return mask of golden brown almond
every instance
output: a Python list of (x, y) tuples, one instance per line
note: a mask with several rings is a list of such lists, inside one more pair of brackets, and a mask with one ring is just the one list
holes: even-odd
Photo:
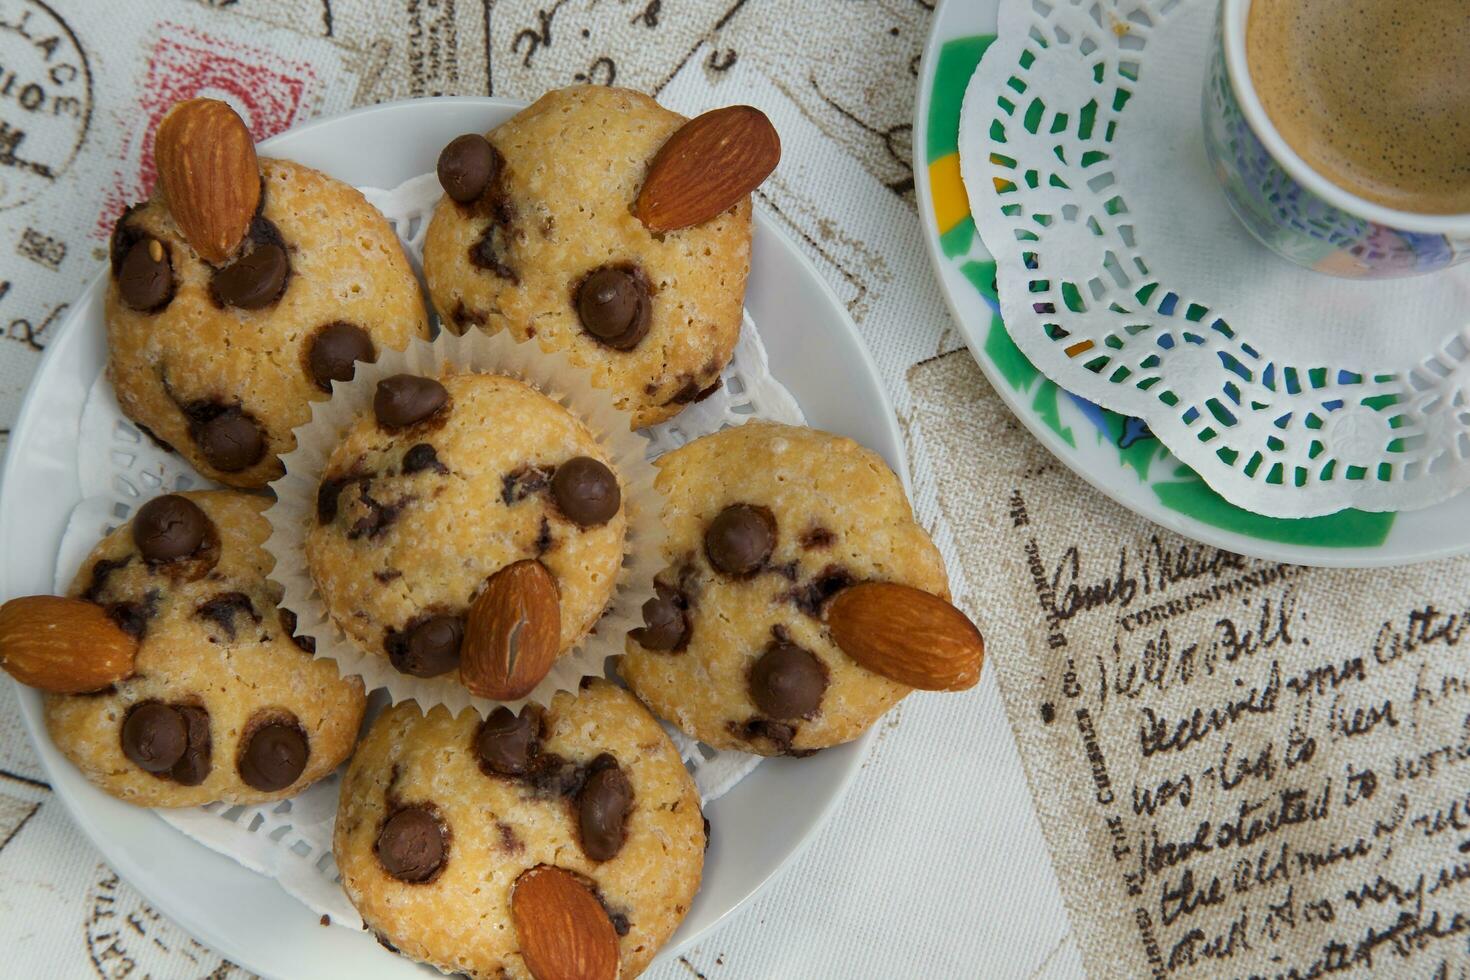
[(558, 587), (550, 572), (538, 560), (526, 559), (508, 565), (491, 576), (480, 596), (473, 602), (467, 619), (460, 666), (461, 682), (475, 695), (500, 700), (514, 700), (526, 696), (548, 673), (560, 650), (560, 609)]
[(750, 106), (732, 106), (716, 109), (688, 121), (669, 138), (655, 155), (636, 201), (634, 213), (652, 232), (666, 232), (696, 225), (713, 218), (739, 203), (766, 179), (779, 162), (781, 150), (779, 135), (763, 112)]
[(158, 176), (170, 211), (183, 236), (205, 261), (219, 265), (232, 255), (244, 237), (259, 204), (261, 185), (254, 143), (244, 122), (225, 102), (200, 98), (175, 104), (159, 124), (155, 138), (155, 154)]
[(522, 873), (513, 886), (511, 894), (511, 913), (519, 941), (521, 955), (535, 980), (614, 980), (619, 974), (619, 941), (613, 925), (604, 907), (593, 892), (573, 873), (551, 865), (539, 865)]
[(840, 649), (864, 668), (911, 687), (929, 690), (961, 691), (977, 684), (984, 655), (983, 636), (965, 614), (942, 598), (920, 590), (892, 583), (866, 582), (842, 590), (829, 604), (825, 617), (833, 639)]
[(87, 601), (44, 595), (13, 599), (0, 606), (0, 666), (23, 684), (53, 693), (74, 694), (100, 690), (133, 674), (138, 642), (118, 627), (101, 607)]

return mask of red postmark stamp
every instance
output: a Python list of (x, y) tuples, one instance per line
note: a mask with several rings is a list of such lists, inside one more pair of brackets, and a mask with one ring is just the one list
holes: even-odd
[(157, 175), (153, 155), (153, 137), (159, 121), (175, 102), (201, 96), (222, 99), (238, 111), (257, 140), (266, 138), (298, 122), (316, 85), (316, 74), (308, 63), (285, 60), (272, 52), (208, 34), (182, 25), (166, 22), (158, 24), (158, 37), (150, 50), (136, 105), (127, 111), (119, 154), (121, 165), (107, 194), (94, 236), (104, 240), (124, 208), (149, 196)]

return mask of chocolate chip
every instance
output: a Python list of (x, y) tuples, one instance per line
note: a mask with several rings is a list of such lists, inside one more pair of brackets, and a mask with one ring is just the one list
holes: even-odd
[(744, 723), (730, 722), (727, 727), (733, 736), (748, 742), (768, 742), (777, 754), (802, 754), (792, 752), (791, 745), (796, 735), (796, 729), (794, 725), (763, 718), (754, 718)]
[(212, 522), (201, 508), (190, 499), (176, 494), (169, 494), (152, 499), (141, 507), (133, 519), (131, 531), (133, 540), (145, 560), (151, 563), (168, 562), (194, 554), (206, 540)]
[(770, 556), (775, 546), (776, 530), (775, 520), (767, 508), (744, 504), (735, 504), (727, 507), (712, 521), (705, 532), (704, 541), (706, 556), (716, 570), (732, 576), (746, 576), (758, 570)]
[(470, 203), (479, 198), (499, 170), (498, 154), (489, 141), (479, 134), (467, 134), (455, 138), (442, 150), (437, 163), (438, 179), (446, 194), (457, 203)]
[(307, 365), (311, 376), (320, 390), (330, 393), (332, 381), (349, 382), (354, 377), (356, 361), (371, 363), (377, 360), (377, 351), (370, 336), (361, 326), (345, 321), (334, 321), (321, 327), (311, 339), (307, 361)]
[(265, 452), (265, 439), (254, 420), (237, 408), (227, 408), (196, 427), (191, 427), (191, 433), (208, 463), (220, 472), (236, 472), (247, 469), (260, 461)]
[(460, 617), (448, 615), (436, 615), (413, 624), (402, 632), (389, 630), (384, 646), (391, 662), (398, 671), (418, 677), (431, 677), (443, 674), (458, 666), (464, 627)]
[(403, 458), (401, 470), (404, 475), (409, 475), (431, 469), (441, 475), (448, 473), (448, 468), (439, 461), (435, 447), (428, 443), (418, 443), (407, 450)]
[(808, 550), (829, 547), (835, 540), (835, 534), (827, 528), (818, 525), (810, 528), (801, 535), (799, 541), (802, 548)]
[(174, 281), (168, 251), (158, 239), (146, 237), (138, 240), (128, 249), (117, 271), (117, 282), (120, 298), (128, 307), (141, 312), (153, 312), (167, 305), (174, 293)]
[(175, 710), (180, 714), (186, 724), (187, 734), (185, 751), (169, 771), (170, 778), (181, 785), (192, 786), (201, 784), (207, 777), (211, 769), (212, 746), (209, 712), (202, 707), (191, 705), (178, 705)]
[(506, 233), (502, 223), (492, 223), (487, 226), (482, 235), (469, 249), (469, 258), (472, 266), (492, 273), (515, 284), (519, 284), (519, 278), (516, 272), (501, 259), (506, 250), (503, 243), (503, 239)]
[(508, 506), (549, 488), (553, 473), (550, 468), (525, 465), (503, 476), (501, 500)]
[(611, 469), (599, 460), (585, 456), (577, 456), (558, 466), (551, 480), (552, 495), (558, 507), (565, 516), (581, 527), (598, 526), (604, 524), (617, 514), (621, 501), (620, 490), (617, 479)]
[(99, 559), (93, 564), (89, 578), (89, 584), (80, 597), (84, 600), (95, 603), (100, 602), (102, 596), (107, 587), (108, 581), (114, 572), (127, 566), (132, 560), (132, 555), (127, 555), (119, 559)]
[(304, 652), (315, 654), (316, 642), (314, 637), (308, 636), (298, 636), (296, 632), (298, 621), (297, 615), (290, 609), (279, 607), (278, 612), (278, 618), (283, 633), (300, 649)]
[(340, 494), (349, 485), (360, 478), (350, 477), (335, 477), (323, 479), (319, 486), (316, 503), (316, 511), (318, 523), (322, 525), (328, 524), (335, 520), (338, 512)]
[(137, 203), (127, 207), (116, 220), (109, 242), (109, 258), (112, 275), (116, 276), (128, 251), (138, 240), (148, 237), (144, 231), (132, 224), (132, 218), (145, 207), (146, 203)]
[(130, 709), (124, 720), (121, 732), (121, 742), (124, 755), (142, 770), (153, 773), (168, 772), (183, 756), (187, 746), (187, 725), (183, 716), (174, 708), (157, 701), (140, 703)]
[(686, 381), (669, 399), (665, 404), (678, 404), (685, 405), (697, 403), (710, 397), (722, 387), (722, 379), (716, 378), (711, 384), (701, 389), (693, 379)]
[(400, 809), (385, 822), (375, 842), (374, 849), (380, 863), (388, 874), (402, 881), (413, 883), (423, 883), (434, 877), (442, 865), (445, 857), (445, 836), (438, 818), (425, 806), (411, 806)]
[(368, 492), (367, 484), (365, 480), (359, 493), (359, 503), (365, 507), (367, 512), (354, 521), (347, 533), (347, 538), (353, 541), (365, 536), (371, 540), (382, 536), (398, 518), (404, 508), (416, 498), (408, 496), (389, 503), (380, 502)]
[(531, 712), (525, 711), (518, 717), (503, 705), (494, 709), (481, 725), (476, 737), (476, 748), (483, 767), (499, 775), (519, 775), (526, 772), (530, 764), (539, 727), (538, 720)]
[(255, 609), (249, 596), (242, 592), (234, 591), (216, 595), (196, 606), (195, 615), (218, 626), (232, 642), (236, 637), (237, 617), (243, 614), (249, 617), (252, 622), (259, 623), (261, 618)]
[(259, 310), (276, 301), (284, 290), (289, 269), (289, 263), (285, 247), (277, 242), (256, 243), (250, 250), (228, 265), (215, 271), (211, 281), (212, 296), (219, 305), (248, 310)]
[(805, 585), (791, 589), (786, 595), (802, 612), (811, 617), (820, 619), (825, 604), (840, 591), (855, 583), (855, 577), (846, 569), (834, 564), (826, 566), (818, 575)]
[(156, 615), (158, 602), (161, 596), (160, 590), (154, 589), (146, 594), (144, 601), (123, 601), (106, 605), (104, 609), (108, 616), (123, 632), (141, 641), (146, 634), (149, 621)]
[(289, 786), (297, 780), (306, 766), (309, 755), (309, 745), (305, 732), (292, 720), (270, 722), (259, 727), (249, 737), (240, 755), (238, 769), (242, 780), (251, 787), (262, 792), (276, 792)]
[(749, 695), (763, 713), (777, 719), (808, 718), (817, 711), (828, 683), (827, 670), (820, 660), (810, 651), (789, 642), (775, 642), (767, 649), (751, 668), (749, 679)]
[(589, 767), (590, 772), (578, 796), (578, 812), (582, 849), (589, 858), (596, 861), (606, 861), (617, 855), (625, 840), (624, 825), (633, 801), (633, 788), (613, 756), (605, 753), (593, 760)]
[(589, 273), (579, 284), (575, 294), (575, 303), (580, 320), (585, 330), (599, 342), (614, 349), (624, 351), (634, 348), (648, 332), (651, 318), (651, 301), (648, 279), (639, 267), (625, 265), (605, 265)]
[(382, 380), (378, 383), (374, 399), (374, 411), (379, 424), (387, 428), (403, 428), (425, 420), (440, 410), (448, 401), (448, 393), (444, 386), (434, 379), (406, 374), (398, 374)]
[(645, 626), (631, 631), (632, 639), (647, 649), (671, 651), (685, 648), (691, 631), (691, 625), (686, 613), (687, 601), (679, 592), (661, 583), (655, 583), (656, 595), (644, 603), (642, 610)]

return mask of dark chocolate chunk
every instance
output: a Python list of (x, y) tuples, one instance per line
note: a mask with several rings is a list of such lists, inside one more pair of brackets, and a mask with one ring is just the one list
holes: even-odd
[(675, 589), (661, 583), (655, 583), (656, 595), (644, 603), (642, 610), (645, 626), (631, 631), (632, 638), (646, 649), (669, 651), (681, 650), (686, 646), (693, 627), (687, 615), (687, 599)]
[(501, 259), (506, 251), (503, 240), (506, 234), (503, 222), (492, 222), (485, 229), (482, 235), (469, 249), (469, 257), (471, 264), (475, 267), (492, 273), (515, 284), (519, 283), (518, 274)]
[(152, 564), (172, 561), (192, 555), (203, 545), (210, 530), (211, 521), (201, 508), (190, 499), (176, 494), (169, 494), (152, 499), (140, 507), (133, 520), (131, 530), (133, 541), (146, 561)]
[(723, 379), (717, 378), (705, 388), (700, 388), (693, 378), (687, 381), (669, 398), (666, 404), (678, 404), (685, 405), (697, 403), (708, 398), (721, 388)]
[(206, 421), (191, 428), (191, 433), (207, 462), (220, 472), (237, 472), (255, 465), (265, 455), (265, 438), (254, 420), (238, 408), (231, 407), (223, 410)]
[(553, 473), (549, 468), (526, 465), (520, 467), (504, 476), (502, 482), (502, 500), (508, 506), (547, 489), (550, 485)]
[(350, 477), (335, 477), (323, 479), (318, 490), (316, 508), (318, 523), (323, 525), (328, 524), (335, 520), (338, 510), (340, 494), (346, 487), (361, 478), (348, 476)]
[(458, 667), (464, 628), (463, 619), (450, 615), (436, 615), (411, 624), (403, 631), (389, 630), (384, 644), (391, 663), (400, 672), (420, 677), (438, 676)]
[(494, 709), (481, 725), (476, 737), (476, 748), (483, 767), (500, 775), (520, 775), (528, 771), (534, 751), (539, 727), (538, 718), (531, 712), (524, 710), (518, 717), (503, 705)]
[(127, 600), (109, 604), (104, 607), (105, 612), (121, 630), (136, 639), (141, 641), (146, 634), (149, 621), (156, 615), (158, 602), (161, 596), (159, 590), (153, 589), (146, 594), (144, 601)]
[(709, 525), (704, 536), (705, 553), (710, 563), (716, 570), (732, 576), (747, 576), (758, 570), (772, 554), (776, 539), (776, 524), (771, 512), (764, 507), (741, 504), (732, 504), (721, 511)]
[(127, 758), (144, 771), (155, 773), (166, 773), (183, 757), (187, 746), (187, 724), (182, 714), (174, 708), (157, 701), (140, 703), (130, 709), (125, 717), (121, 731), (122, 751)]
[(116, 276), (127, 253), (137, 241), (148, 237), (147, 233), (131, 222), (134, 215), (146, 206), (146, 202), (129, 205), (117, 218), (109, 242), (109, 257), (111, 273)]
[(752, 699), (764, 714), (777, 719), (809, 718), (817, 711), (828, 683), (828, 670), (813, 653), (790, 642), (774, 642), (751, 667), (749, 678), (749, 692)]
[(497, 174), (500, 162), (499, 155), (489, 141), (479, 134), (465, 134), (454, 139), (442, 150), (437, 163), (438, 179), (446, 194), (457, 203), (467, 204), (479, 198)]
[(377, 353), (374, 343), (366, 330), (356, 324), (344, 321), (334, 321), (321, 327), (310, 341), (307, 364), (312, 380), (321, 391), (330, 392), (332, 381), (349, 382), (354, 376), (356, 362), (376, 362)]
[(380, 502), (368, 492), (365, 480), (359, 495), (359, 502), (367, 509), (366, 513), (353, 522), (347, 533), (348, 540), (355, 540), (365, 536), (372, 540), (382, 536), (397, 519), (405, 507), (416, 498), (404, 497), (390, 503)]
[(728, 727), (733, 736), (749, 742), (767, 741), (778, 754), (794, 754), (790, 746), (796, 735), (795, 725), (763, 718), (754, 718), (744, 723), (730, 722)]
[(307, 736), (293, 718), (291, 721), (273, 721), (256, 728), (245, 743), (238, 761), (238, 769), (243, 782), (262, 792), (275, 792), (286, 788), (297, 780), (306, 766), (310, 751)]
[(249, 596), (242, 592), (235, 591), (219, 594), (199, 604), (195, 611), (196, 616), (214, 624), (232, 641), (237, 637), (237, 617), (243, 614), (255, 623), (261, 622), (261, 617), (256, 611)]
[(814, 578), (804, 585), (793, 588), (786, 595), (803, 613), (814, 618), (821, 618), (822, 610), (826, 603), (839, 592), (855, 583), (856, 579), (848, 570), (836, 565), (828, 565)]
[(829, 547), (835, 540), (835, 534), (830, 530), (821, 526), (813, 526), (803, 533), (799, 540), (801, 547), (808, 550)]
[(580, 321), (585, 330), (601, 344), (622, 351), (632, 350), (649, 331), (652, 306), (648, 279), (641, 269), (633, 265), (603, 265), (592, 271), (578, 284), (574, 299)]
[(273, 242), (257, 243), (247, 252), (228, 265), (215, 271), (211, 281), (211, 289), (214, 299), (219, 305), (248, 310), (259, 310), (275, 302), (284, 291), (290, 267), (285, 247)]
[(390, 429), (407, 427), (424, 420), (438, 412), (448, 401), (448, 391), (435, 379), (406, 374), (400, 374), (383, 379), (378, 383), (374, 399), (374, 411), (379, 424)]
[(425, 806), (409, 806), (398, 810), (384, 824), (373, 847), (380, 863), (386, 872), (399, 880), (412, 883), (425, 883), (437, 874), (445, 859), (446, 845), (444, 829), (435, 813)]
[(184, 753), (169, 771), (169, 775), (175, 782), (185, 786), (199, 785), (206, 779), (211, 769), (212, 741), (210, 730), (210, 717), (208, 711), (202, 707), (193, 705), (179, 705), (175, 708), (185, 721), (187, 732), (186, 747)]
[(290, 609), (279, 607), (278, 612), (278, 618), (282, 630), (292, 643), (304, 652), (314, 654), (316, 649), (316, 642), (313, 636), (298, 636), (296, 632), (298, 621), (297, 615)]
[(579, 455), (558, 466), (551, 480), (552, 495), (560, 511), (569, 519), (581, 527), (599, 526), (606, 523), (616, 515), (622, 502), (617, 478), (610, 468), (595, 458)]
[(113, 572), (127, 566), (132, 560), (132, 555), (127, 555), (119, 559), (98, 559), (92, 566), (88, 586), (80, 597), (88, 602), (100, 603), (103, 594), (107, 587), (107, 583)]
[(589, 774), (578, 795), (578, 815), (582, 849), (589, 858), (596, 861), (610, 860), (620, 851), (625, 839), (625, 823), (633, 802), (633, 792), (631, 784), (612, 755), (604, 753), (596, 758), (589, 766)]
[(441, 475), (449, 473), (448, 468), (438, 459), (435, 447), (428, 443), (417, 443), (404, 453), (401, 470), (404, 475), (411, 475), (426, 470), (432, 470)]
[(173, 296), (175, 285), (168, 250), (157, 238), (145, 237), (138, 240), (128, 249), (117, 271), (117, 282), (120, 299), (130, 308), (142, 312), (154, 312), (166, 306)]

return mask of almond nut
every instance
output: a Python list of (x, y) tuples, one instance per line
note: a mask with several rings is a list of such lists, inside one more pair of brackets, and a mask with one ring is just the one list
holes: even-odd
[(508, 565), (491, 576), (480, 596), (473, 602), (467, 618), (460, 665), (461, 682), (475, 695), (500, 700), (514, 700), (526, 696), (545, 677), (559, 653), (561, 620), (558, 587), (550, 572), (538, 560), (526, 559)]
[(602, 903), (580, 879), (570, 872), (551, 865), (539, 865), (522, 873), (513, 885), (510, 900), (512, 917), (519, 941), (521, 955), (534, 980), (614, 980), (619, 974), (619, 941), (613, 925)]
[(260, 201), (261, 185), (255, 147), (244, 121), (225, 102), (200, 98), (173, 105), (156, 130), (154, 152), (158, 175), (170, 212), (184, 237), (205, 261), (219, 265), (232, 255), (246, 234)]
[(977, 684), (985, 650), (982, 636), (965, 614), (942, 598), (914, 588), (893, 583), (867, 582), (844, 589), (829, 604), (825, 619), (836, 645), (862, 667), (911, 687), (927, 690), (963, 691)]
[(138, 642), (118, 627), (99, 605), (76, 599), (40, 595), (13, 599), (0, 606), (0, 665), (20, 683), (53, 693), (73, 694), (97, 691), (133, 674)]
[(667, 232), (699, 224), (730, 209), (762, 183), (778, 164), (781, 151), (779, 135), (763, 112), (751, 106), (733, 106), (716, 109), (688, 121), (667, 140), (654, 157), (635, 203), (634, 213), (651, 232)]

